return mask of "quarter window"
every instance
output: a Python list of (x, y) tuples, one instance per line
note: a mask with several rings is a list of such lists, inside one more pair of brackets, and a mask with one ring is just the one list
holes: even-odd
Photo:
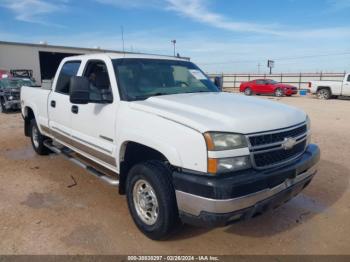
[(69, 61), (64, 64), (60, 72), (57, 82), (55, 91), (64, 94), (69, 94), (69, 87), (70, 79), (72, 76), (76, 76), (80, 66), (81, 62), (79, 61)]

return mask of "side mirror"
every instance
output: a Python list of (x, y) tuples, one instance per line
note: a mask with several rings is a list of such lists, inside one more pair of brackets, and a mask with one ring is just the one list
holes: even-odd
[(217, 76), (214, 78), (214, 83), (217, 88), (221, 91), (222, 91), (222, 78)]
[(90, 97), (90, 92), (89, 88), (90, 84), (88, 79), (85, 77), (72, 76), (70, 80), (70, 102), (74, 104), (87, 104), (90, 102), (89, 95)]

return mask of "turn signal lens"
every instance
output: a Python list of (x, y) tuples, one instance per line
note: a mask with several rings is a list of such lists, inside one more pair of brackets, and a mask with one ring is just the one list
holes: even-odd
[(208, 173), (212, 174), (216, 174), (217, 173), (218, 161), (217, 159), (213, 159), (209, 158), (208, 161)]

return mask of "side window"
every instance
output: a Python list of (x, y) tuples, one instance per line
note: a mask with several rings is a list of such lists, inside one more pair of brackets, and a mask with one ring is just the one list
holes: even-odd
[(258, 80), (257, 79), (256, 84), (260, 85), (264, 85), (265, 84), (265, 80)]
[(347, 82), (350, 82), (350, 75), (349, 73), (347, 80)]
[(88, 62), (85, 68), (83, 75), (85, 77), (89, 80), (90, 86), (90, 97), (91, 101), (95, 101), (97, 102), (107, 97), (112, 98), (112, 94), (110, 81), (108, 72), (106, 64), (102, 61), (96, 60), (91, 60), (93, 61), (88, 61)]
[(72, 76), (76, 76), (80, 66), (81, 62), (79, 61), (69, 61), (64, 64), (60, 72), (57, 82), (55, 91), (64, 94), (69, 94), (69, 85), (70, 79)]

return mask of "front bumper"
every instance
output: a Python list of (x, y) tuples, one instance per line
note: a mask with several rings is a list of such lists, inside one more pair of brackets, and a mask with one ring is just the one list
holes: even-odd
[(19, 100), (9, 100), (5, 102), (4, 105), (6, 109), (19, 109), (21, 108), (21, 104)]
[(285, 94), (288, 95), (294, 95), (298, 93), (298, 90), (292, 89), (288, 89), (290, 90), (285, 90)]
[(317, 163), (320, 157), (320, 153), (319, 148), (315, 145), (309, 145), (305, 153), (297, 160), (287, 166), (261, 171), (253, 170), (249, 170), (221, 177), (213, 177), (174, 172), (173, 177), (179, 213), (182, 220), (187, 223), (205, 226), (215, 226), (224, 225), (228, 223), (239, 219), (251, 217), (259, 213), (278, 206), (298, 194), (304, 188), (308, 185), (317, 171)]

